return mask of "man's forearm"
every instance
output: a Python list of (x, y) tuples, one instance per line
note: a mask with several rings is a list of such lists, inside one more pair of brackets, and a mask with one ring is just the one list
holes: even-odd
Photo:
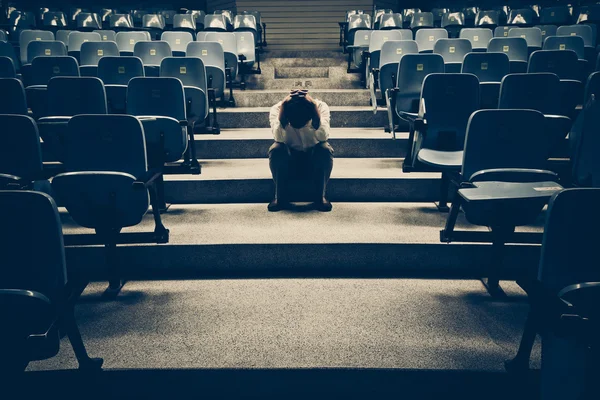
[(320, 113), (317, 105), (315, 101), (314, 104), (314, 112), (312, 120), (312, 125), (315, 130), (319, 129), (320, 125)]

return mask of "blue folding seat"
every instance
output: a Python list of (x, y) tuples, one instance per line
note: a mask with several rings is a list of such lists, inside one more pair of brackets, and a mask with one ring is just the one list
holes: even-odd
[(226, 81), (227, 86), (231, 87), (238, 74), (238, 61), (237, 40), (235, 34), (231, 32), (209, 32), (205, 37), (205, 42), (218, 42), (223, 47), (225, 65)]
[(0, 363), (6, 375), (23, 372), (31, 361), (51, 358), (60, 352), (61, 334), (66, 333), (73, 348), (80, 370), (99, 371), (104, 361), (100, 358), (90, 358), (87, 353), (74, 314), (75, 303), (86, 285), (67, 275), (61, 219), (55, 202), (46, 194), (34, 191), (11, 190), (0, 192), (0, 209), (3, 229), (9, 232), (0, 243), (0, 250), (3, 255), (3, 266), (0, 277), (0, 306), (3, 330), (0, 335), (3, 358)]
[(403, 26), (402, 15), (397, 13), (389, 13), (387, 14), (382, 14), (380, 18), (379, 29), (383, 30), (402, 29)]
[(31, 64), (34, 58), (42, 56), (67, 56), (67, 50), (63, 42), (57, 41), (51, 40), (53, 41), (34, 41), (29, 43), (27, 47), (27, 58), (26, 60), (28, 64)]
[[(373, 29), (375, 30), (379, 30), (381, 25), (381, 22), (383, 15), (389, 14), (393, 14), (393, 10), (389, 9), (376, 9), (373, 15)], [(362, 12), (356, 14), (364, 14), (363, 10)], [(401, 22), (402, 20), (402, 15), (401, 17)]]
[(159, 14), (145, 14), (143, 17), (142, 28), (149, 32), (152, 40), (159, 40), (162, 33), (166, 27), (164, 18)]
[(412, 40), (394, 40), (383, 43), (380, 56), (380, 69), (374, 69), (370, 79), (373, 79), (370, 83), (371, 93), (371, 102), (375, 112), (377, 111), (377, 105), (380, 101), (376, 97), (375, 89), (378, 87), (382, 95), (382, 100), (385, 101), (385, 94), (387, 90), (396, 87), (398, 70), (399, 64), (402, 57), (407, 54), (418, 54), (418, 47), (416, 42)]
[(57, 30), (55, 34), (55, 40), (58, 41), (62, 42), (65, 46), (66, 48), (68, 45), (68, 37), (71, 32), (74, 32), (71, 30), (66, 30), (60, 29), (62, 30)]
[(75, 57), (79, 62), (80, 58), (81, 45), (86, 42), (101, 42), (102, 39), (99, 33), (93, 32), (81, 32), (75, 31), (68, 35), (68, 55)]
[(177, 11), (173, 10), (164, 10), (160, 11), (160, 13), (161, 17), (162, 16), (165, 23), (165, 28), (170, 29), (173, 27), (175, 14), (176, 15), (177, 15)]
[(104, 41), (116, 42), (116, 32), (113, 30), (94, 30), (95, 33), (99, 33), (101, 37), (101, 40)]
[(422, 29), (416, 32), (415, 39), (419, 47), (419, 52), (424, 53), (432, 53), (435, 43), (438, 39), (448, 39), (448, 32), (444, 29)]
[(500, 23), (500, 18), (499, 11), (493, 10), (488, 10), (486, 11), (479, 11), (476, 16), (474, 22), (474, 26), (482, 28), (488, 28), (492, 30), (496, 29)]
[(450, 12), (450, 8), (433, 8), (432, 7), (431, 11), (432, 15), (433, 13), (434, 27), (439, 28), (441, 27), (441, 23), (443, 15)]
[(466, 39), (440, 39), (435, 42), (433, 53), (439, 54), (444, 58), (445, 66), (445, 72), (452, 73), (460, 73), (464, 56), (472, 51), (471, 42)]
[(493, 37), (493, 33), (491, 29), (487, 28), (465, 28), (460, 31), (459, 38), (470, 40), (473, 52), (483, 52), (487, 51), (488, 43)]
[(98, 76), (104, 83), (107, 99), (107, 104), (109, 113), (114, 114), (124, 114), (126, 111), (126, 104), (128, 84), (131, 79), (137, 77), (144, 77), (145, 73), (143, 63), (141, 59), (137, 57), (120, 56), (122, 57), (102, 57), (98, 63)]
[(133, 56), (138, 57), (144, 62), (145, 76), (159, 76), (160, 72), (160, 64), (165, 57), (171, 57), (172, 55), (171, 49), (168, 43), (164, 41), (142, 41), (135, 44)]
[(459, 36), (460, 32), (465, 26), (465, 18), (462, 12), (452, 12), (444, 14), (441, 23), (441, 27), (447, 30), (449, 37), (453, 38), (457, 38)]
[(28, 104), (36, 119), (47, 115), (48, 110), (47, 85), (52, 78), (59, 76), (76, 77), (80, 76), (79, 66), (76, 59), (70, 56), (49, 56), (47, 57), (37, 57), (33, 60), (31, 68), (31, 84), (26, 87), (26, 91)]
[(498, 37), (500, 38), (509, 36), (509, 30), (513, 28), (512, 26), (499, 26), (494, 29), (494, 37)]
[(204, 31), (228, 32), (226, 17), (221, 14), (209, 14), (205, 16), (204, 23)]
[(371, 20), (369, 14), (359, 14), (350, 16), (348, 23), (347, 30), (345, 37), (346, 39), (345, 46), (357, 45), (357, 36), (362, 36), (366, 34), (366, 31), (371, 31)]
[(16, 70), (18, 72), (20, 71), (21, 63), (16, 51), (12, 44), (11, 44), (7, 42), (0, 42), (0, 56), (8, 57), (12, 60)]
[(16, 69), (14, 63), (11, 58), (4, 56), (0, 56), (0, 78), (15, 78), (16, 76)]
[(238, 15), (251, 15), (255, 17), (255, 19), (258, 31), (258, 43), (261, 48), (267, 46), (266, 37), (266, 24), (262, 21), (262, 17), (259, 11), (253, 10), (255, 11), (244, 11), (238, 12)]
[(461, 11), (464, 17), (464, 26), (469, 27), (474, 27), (475, 25), (475, 20), (477, 15), (479, 11), (479, 7), (466, 7), (461, 10)]
[(401, 35), (401, 40), (414, 40), (414, 35), (412, 30), (408, 29), (394, 29), (394, 31), (399, 32)]
[(54, 34), (48, 31), (34, 30), (23, 30), (20, 35), (19, 39), (21, 63), (26, 65), (27, 61), (27, 49), (30, 42), (35, 41), (54, 41)]
[(509, 57), (511, 69), (511, 73), (517, 73), (526, 72), (527, 68), (528, 54), (528, 49), (527, 42), (524, 38), (516, 37), (493, 37), (488, 44), (488, 52), (500, 52), (504, 53)]
[(196, 27), (196, 31), (200, 31), (204, 30), (204, 23), (205, 17), (206, 15), (204, 11), (200, 10), (188, 10), (187, 13), (188, 14), (192, 15), (195, 21)]
[(22, 31), (27, 30), (35, 29), (36, 27), (35, 15), (33, 13), (15, 10), (10, 13), (9, 18), (8, 24), (9, 34), (11, 41), (15, 42), (19, 40)]
[[(366, 57), (363, 57), (363, 53), (368, 50), (370, 42), (370, 38), (373, 31), (369, 30), (363, 30), (363, 31), (356, 33), (353, 38), (353, 42), (346, 46), (346, 51), (348, 54), (348, 63), (347, 72), (350, 73), (351, 72), (364, 71), (365, 65)], [(355, 68), (351, 67), (355, 66)]]
[(55, 32), (58, 30), (65, 29), (69, 27), (66, 15), (62, 12), (58, 11), (49, 11), (44, 13), (43, 20), (43, 26), (45, 30), (49, 30)]
[(134, 29), (134, 23), (132, 18), (130, 14), (112, 14), (109, 18), (109, 27), (114, 30), (118, 32), (123, 30)]
[(547, 37), (550, 36), (556, 36), (557, 34), (557, 28), (559, 28), (555, 25), (537, 25), (535, 26), (541, 30), (542, 38), (542, 45)]
[(193, 41), (193, 37), (190, 32), (186, 32), (166, 31), (161, 36), (161, 41), (166, 41), (170, 45), (172, 52), (174, 56), (185, 57), (185, 52), (187, 48), (187, 44)]
[(226, 24), (226, 27), (227, 31), (233, 31), (233, 22), (234, 16), (232, 11), (230, 10), (216, 10), (212, 13), (215, 15), (220, 15), (224, 16)]
[(146, 14), (149, 14), (149, 12), (145, 10), (132, 10), (131, 13), (131, 19), (133, 23), (133, 26), (138, 28), (142, 27), (143, 23), (143, 19)]
[(425, 171), (442, 172), (439, 209), (447, 210), (447, 200), (451, 174), (459, 171), (462, 165), (463, 153), (467, 124), (472, 113), (479, 109), (479, 82), (476, 76), (471, 74), (444, 74), (434, 73), (426, 76), (423, 83), (419, 104), (419, 111), (416, 115), (412, 113), (401, 112), (399, 116), (409, 121), (410, 129), (407, 153), (403, 167), (403, 172)]
[(543, 44), (542, 39), (542, 34), (540, 29), (536, 27), (520, 28), (510, 28), (508, 37), (519, 37), (523, 38), (527, 41), (528, 49), (529, 54), (541, 49)]
[(207, 32), (201, 31), (203, 32), (197, 32), (196, 37), (196, 41), (201, 42), (205, 41), (205, 37), (211, 32)]
[(256, 19), (253, 15), (249, 14), (242, 14), (240, 15), (236, 15), (233, 22), (233, 30), (241, 32), (249, 32), (253, 33), (255, 40), (255, 45), (258, 46), (261, 44), (261, 39), (259, 35), (259, 32)]
[(89, 31), (98, 30), (102, 29), (102, 22), (100, 18), (97, 13), (92, 13), (82, 12), (77, 15), (76, 20), (76, 26), (77, 30), (84, 31)]
[(63, 161), (66, 156), (65, 140), (68, 123), (73, 116), (85, 114), (107, 114), (107, 104), (106, 95), (103, 83), (99, 78), (91, 77), (57, 77), (50, 79), (47, 89), (47, 115), (38, 119), (38, 126), (40, 135), (44, 141), (44, 150), (50, 152), (58, 161)]
[(507, 55), (503, 53), (469, 53), (464, 58), (461, 73), (469, 73), (477, 76), (480, 83), (480, 108), (485, 109), (493, 109), (497, 108), (498, 104), (501, 82), (504, 77), (510, 73), (510, 63)]
[[(422, 9), (416, 8), (412, 8), (410, 9), (403, 9), (402, 13), (403, 19), (403, 27), (406, 28), (410, 28), (412, 23), (413, 15), (416, 13), (420, 13)], [(433, 19), (433, 14), (432, 17)]]
[(110, 26), (110, 16), (116, 13), (117, 10), (105, 8), (94, 8), (93, 10), (99, 17), (101, 23), (102, 29), (108, 29)]
[(600, 97), (600, 73), (594, 72), (587, 78), (584, 94), (584, 105), (589, 102), (592, 95), (594, 95), (596, 99)]
[[(252, 32), (234, 32), (237, 44), (237, 51), (239, 62), (239, 71), (241, 78), (240, 87), (245, 90), (245, 74), (249, 73), (256, 74), (261, 74), (260, 59), (260, 51), (257, 51), (255, 46), (254, 35)], [(256, 61), (258, 65), (255, 70), (252, 69)]]
[(579, 72), (582, 78), (579, 80), (584, 80), (588, 73), (588, 62), (585, 56), (585, 44), (584, 39), (580, 36), (551, 36), (546, 38), (543, 48), (545, 50), (572, 50), (577, 54), (579, 61)]
[[(556, 36), (580, 36), (584, 41), (584, 59), (588, 61), (588, 67), (593, 65), (596, 59), (597, 54), (596, 47), (596, 34), (592, 28), (592, 25), (581, 24), (577, 25), (561, 26), (557, 29)], [(586, 74), (592, 71), (587, 70)]]
[(151, 40), (150, 36), (148, 32), (136, 31), (127, 32), (118, 32), (116, 36), (117, 45), (122, 56), (133, 56), (133, 52), (136, 44), (142, 41), (149, 41)]
[(207, 85), (209, 92), (214, 89), (214, 95), (216, 99), (221, 99), (223, 103), (225, 99), (225, 89), (226, 77), (223, 46), (217, 42), (193, 42), (188, 44), (188, 47), (186, 53), (188, 57), (197, 57), (202, 59), (205, 66), (207, 77)]
[(365, 69), (365, 73), (368, 77), (372, 72), (373, 69), (379, 69), (379, 64), (382, 45), (386, 42), (390, 40), (401, 40), (402, 36), (400, 32), (392, 30), (393, 31), (373, 31), (370, 37), (369, 48), (368, 52), (364, 52), (363, 54), (367, 59)]
[(433, 28), (434, 26), (433, 18), (433, 14), (429, 12), (416, 12), (412, 14), (410, 25), (409, 28), (414, 31), (419, 30), (423, 28)]
[(0, 98), (0, 114), (28, 115), (28, 109), (24, 86), (21, 81), (15, 78), (0, 78), (0, 93), (4, 93)]
[(102, 42), (87, 42), (82, 44), (80, 58), (81, 58), (80, 69), (81, 76), (98, 76), (98, 64), (100, 59), (107, 56), (114, 57), (118, 57), (120, 54), (116, 43), (111, 41), (104, 41)]
[(508, 15), (507, 25), (529, 26), (533, 26), (535, 23), (535, 15), (534, 11), (530, 8), (524, 8), (520, 9), (511, 9)]
[(553, 7), (546, 7), (542, 8), (540, 15), (540, 23), (548, 25), (568, 25), (571, 21), (571, 14), (569, 6), (557, 6)]
[(69, 9), (69, 11), (67, 19), (69, 26), (73, 29), (77, 27), (77, 18), (79, 14), (84, 13), (88, 13), (89, 11), (90, 10), (86, 9), (72, 7), (72, 8)]
[(506, 25), (508, 20), (508, 15), (510, 11), (510, 7), (506, 5), (502, 6), (492, 6), (487, 8), (490, 10), (498, 12), (499, 22), (498, 26), (499, 25)]
[[(106, 252), (109, 281), (108, 295), (116, 296), (122, 287), (121, 276), (119, 272), (117, 247), (117, 243), (168, 243), (168, 232), (162, 224), (154, 183), (162, 174), (160, 170), (149, 170), (147, 161), (145, 132), (140, 120), (130, 115), (79, 115), (72, 118), (69, 122), (65, 140), (66, 148), (64, 165), (67, 172), (54, 176), (52, 183), (52, 188), (66, 208), (75, 223), (96, 230), (96, 235), (80, 238), (95, 244), (104, 244)], [(127, 233), (121, 233), (123, 228), (140, 224), (151, 202), (155, 226), (153, 233), (137, 232), (127, 241)]]
[(172, 30), (174, 31), (189, 32), (193, 37), (194, 41), (197, 30), (196, 20), (192, 14), (176, 14), (173, 18), (173, 25)]

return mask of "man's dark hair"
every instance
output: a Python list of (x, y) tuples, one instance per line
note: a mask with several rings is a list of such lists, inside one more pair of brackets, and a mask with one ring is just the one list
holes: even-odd
[(313, 118), (314, 112), (314, 104), (303, 97), (296, 98), (292, 98), (285, 106), (284, 111), (284, 117), (289, 121), (290, 125), (294, 128), (299, 129), (303, 127)]

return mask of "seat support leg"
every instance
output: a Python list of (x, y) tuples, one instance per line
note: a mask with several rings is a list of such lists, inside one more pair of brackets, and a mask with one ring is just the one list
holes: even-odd
[(440, 241), (444, 243), (450, 243), (452, 240), (452, 235), (454, 231), (455, 224), (461, 208), (461, 203), (460, 196), (455, 196), (452, 203), (446, 222), (444, 229), (440, 233)]
[(529, 363), (536, 336), (537, 336), (537, 327), (535, 315), (533, 310), (530, 310), (525, 325), (524, 330), (516, 356), (513, 359), (505, 361), (504, 365), (507, 372), (511, 373), (520, 374), (525, 373), (529, 368)]
[(482, 282), (492, 297), (499, 298), (506, 297), (505, 293), (500, 286), (499, 282), (500, 278), (500, 272), (502, 268), (505, 255), (505, 244), (509, 237), (514, 231), (515, 227), (491, 227), (493, 237), (492, 246), (492, 258), (490, 261), (490, 267), (486, 278), (482, 278)]
[(230, 68), (226, 68), (226, 79), (228, 83), (229, 89), (229, 97), (226, 103), (227, 106), (231, 107), (235, 107), (236, 103), (233, 94), (233, 82), (232, 69)]
[(447, 172), (443, 172), (442, 174), (440, 190), (440, 201), (436, 205), (440, 212), (448, 212), (449, 210), (447, 203), (448, 203), (448, 193), (450, 185), (450, 177)]
[(62, 316), (62, 325), (66, 331), (79, 365), (79, 370), (93, 371), (97, 371), (101, 370), (103, 362), (103, 358), (93, 358), (89, 357), (84, 344), (78, 327), (74, 315), (74, 310), (72, 306), (69, 305)]
[(118, 264), (118, 260), (117, 247), (115, 241), (111, 240), (111, 241), (105, 245), (106, 250), (108, 271), (109, 283), (108, 288), (104, 291), (103, 297), (110, 299), (114, 299), (120, 292), (124, 284), (124, 283), (120, 276)]

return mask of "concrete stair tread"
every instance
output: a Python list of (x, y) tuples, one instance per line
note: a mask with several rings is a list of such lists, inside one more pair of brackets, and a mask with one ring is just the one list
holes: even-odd
[[(410, 180), (427, 179), (436, 179), (441, 176), (437, 173), (413, 173), (407, 174), (402, 172), (402, 165), (403, 159), (399, 158), (335, 158), (331, 179), (406, 179)], [(202, 171), (202, 175), (165, 175), (165, 181), (192, 181), (225, 180), (272, 179), (267, 159), (216, 159), (212, 160), (200, 160)]]
[[(316, 88), (311, 90), (310, 88), (309, 93), (313, 93), (317, 94), (325, 92), (330, 93), (349, 94), (359, 92), (363, 93), (367, 92), (368, 94), (369, 89), (360, 88), (344, 89), (337, 89), (333, 88), (329, 89), (325, 88)], [(286, 95), (291, 91), (284, 89), (258, 89), (248, 88), (245, 90), (234, 89), (234, 97), (240, 94), (249, 93), (269, 93), (267, 94), (276, 93), (281, 93), (282, 95)]]
[[(273, 140), (273, 136), (270, 128), (257, 128), (237, 129), (230, 128), (226, 129), (222, 129), (220, 135), (195, 135), (196, 140)], [(391, 135), (385, 132), (380, 128), (331, 128), (330, 133), (330, 139), (363, 139), (386, 140), (391, 140)], [(408, 138), (408, 132), (404, 133), (397, 133), (397, 138)]]
[[(232, 107), (228, 108), (222, 108), (218, 109), (218, 113), (268, 113), (271, 107)], [(368, 111), (372, 111), (372, 106), (330, 106), (330, 112), (353, 112)], [(378, 107), (378, 113), (387, 113), (387, 109), (383, 107)]]
[[(438, 212), (433, 203), (334, 203), (332, 213), (323, 213), (311, 209), (308, 205), (300, 204), (297, 210), (287, 210), (275, 213), (268, 212), (265, 204), (172, 205), (167, 213), (162, 215), (163, 222), (170, 231), (170, 245), (302, 244), (332, 245), (337, 244), (426, 244), (442, 246), (451, 246), (439, 242), (439, 232), (444, 226), (447, 214)], [(64, 234), (92, 233), (92, 230), (76, 225), (65, 210), (61, 209)], [(154, 227), (152, 214), (148, 213), (140, 225), (127, 228), (123, 232), (150, 232)], [(461, 213), (456, 228), (483, 231), (488, 228), (474, 226), (467, 223)], [(541, 232), (543, 228), (543, 214), (535, 225), (518, 228), (518, 231)]]

